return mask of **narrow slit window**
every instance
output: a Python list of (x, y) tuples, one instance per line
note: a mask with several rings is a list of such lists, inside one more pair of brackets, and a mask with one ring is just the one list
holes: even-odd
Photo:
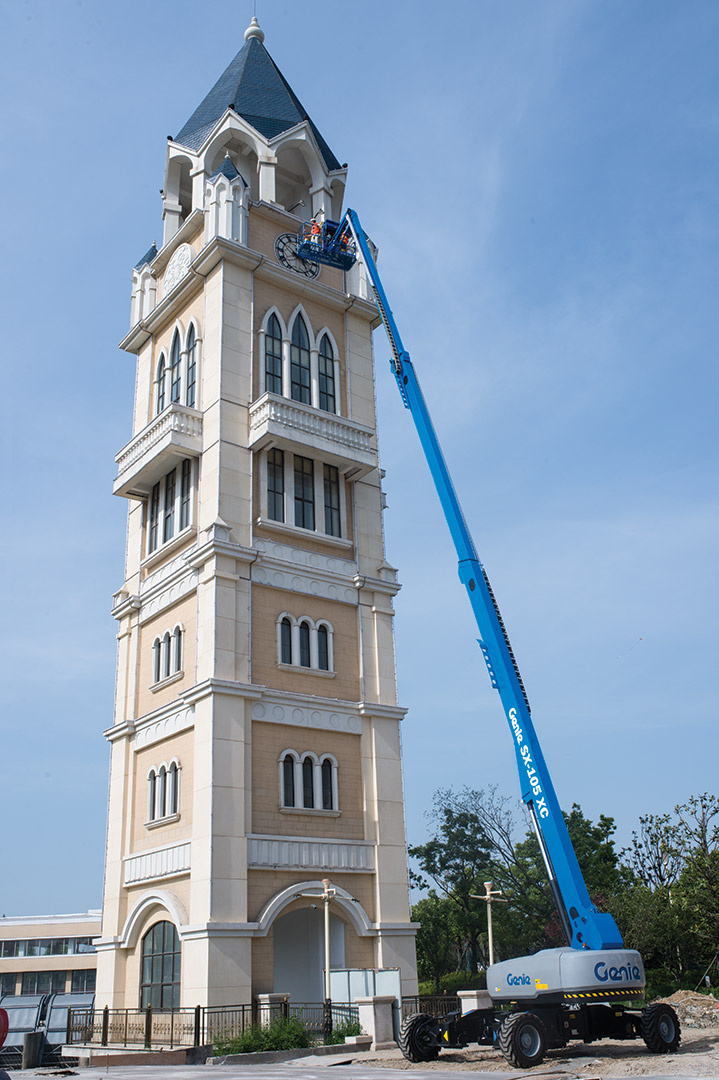
[(281, 662), (288, 665), (292, 663), (292, 629), (290, 620), (286, 618), (282, 620), (280, 628), (281, 648)]
[(311, 758), (306, 757), (302, 764), (303, 792), (303, 804), (304, 808), (314, 808), (314, 766)]
[(172, 672), (171, 663), (171, 639), (169, 631), (165, 633), (163, 640), (163, 678), (169, 677)]
[(178, 813), (179, 803), (179, 792), (178, 785), (179, 771), (176, 763), (172, 762), (170, 766), (168, 775), (169, 783), (168, 814), (174, 814)]
[(309, 405), (311, 401), (310, 387), (311, 383), (310, 374), (310, 362), (309, 339), (304, 320), (298, 315), (293, 323), (290, 355), (291, 361), (291, 395), (292, 399)]
[(176, 330), (173, 340), (170, 355), (170, 400), (174, 403), (180, 401), (181, 387), (181, 352), (179, 335)]
[(153, 682), (159, 682), (161, 678), (161, 643), (158, 637), (153, 644)]
[(337, 467), (324, 464), (324, 496), (325, 532), (329, 535), (339, 537), (341, 533), (340, 528), (340, 500), (339, 473)]
[(163, 527), (163, 544), (174, 536), (175, 514), (176, 468), (174, 469), (165, 477), (165, 489)]
[(173, 638), (173, 668), (174, 672), (180, 672), (182, 669), (182, 660), (183, 632), (178, 626), (174, 631)]
[(299, 660), (300, 666), (306, 667), (310, 667), (310, 625), (306, 622), (301, 622), (299, 628), (299, 649), (300, 655)]
[(163, 766), (159, 769), (157, 781), (157, 804), (156, 817), (161, 818), (166, 816), (166, 787), (167, 775), (165, 767)]
[(282, 395), (282, 340), (280, 326), (276, 316), (272, 315), (269, 321), (265, 338), (265, 391)]
[(331, 343), (326, 333), (321, 340), (318, 361), (319, 391), (319, 408), (332, 413), (336, 412), (335, 382), (334, 355)]
[(153, 821), (156, 817), (156, 775), (154, 769), (150, 773), (148, 779), (148, 821)]
[(188, 332), (187, 339), (187, 374), (186, 397), (186, 405), (191, 408), (195, 408), (196, 396), (197, 362), (196, 356), (197, 348), (196, 337), (194, 327), (191, 325)]
[(318, 655), (318, 666), (320, 670), (329, 670), (329, 650), (328, 631), (326, 626), (320, 625), (317, 631)]
[(322, 807), (325, 811), (334, 809), (333, 804), (332, 779), (332, 763), (329, 759), (325, 759), (322, 763), (321, 769), (322, 785)]
[(268, 510), (268, 515), (271, 520), (284, 522), (284, 452), (277, 449), (269, 450), (267, 462)]
[(295, 513), (295, 525), (304, 529), (314, 530), (315, 526), (314, 503), (314, 465), (311, 459), (295, 456), (294, 461), (294, 491)]
[(166, 380), (165, 357), (161, 356), (157, 366), (156, 389), (156, 414), (161, 413), (165, 409), (166, 391)]
[(295, 807), (294, 769), (294, 760), (292, 756), (288, 754), (283, 761), (283, 805), (286, 807)]
[(190, 459), (184, 459), (182, 463), (181, 478), (180, 516), (179, 525), (180, 531), (189, 526), (190, 522), (192, 477), (192, 463)]

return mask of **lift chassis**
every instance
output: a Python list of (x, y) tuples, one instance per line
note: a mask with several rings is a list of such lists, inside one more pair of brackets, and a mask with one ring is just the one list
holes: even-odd
[(542, 1061), (547, 1049), (564, 1047), (573, 1038), (588, 1042), (607, 1037), (624, 1039), (640, 1037), (655, 1052), (669, 1052), (680, 1043), (680, 1028), (675, 1012), (665, 1004), (652, 1004), (640, 1012), (625, 1008), (624, 1002), (644, 995), (645, 977), (640, 953), (623, 947), (622, 936), (611, 914), (599, 910), (589, 897), (535, 729), (525, 688), (494, 593), (464, 518), (414, 367), (405, 349), (378, 272), (372, 249), (355, 211), (348, 208), (341, 222), (315, 221), (305, 223), (297, 234), (297, 256), (348, 271), (359, 257), (363, 263), (392, 351), (391, 365), (404, 405), (411, 413), (457, 554), (459, 578), (466, 590), (479, 632), (478, 641), (493, 688), (497, 689), (512, 737), (523, 798), (533, 825), (568, 947), (540, 951), (536, 954), (494, 964), (487, 969), (486, 1007), (437, 1019), (422, 1013), (409, 1017), (402, 1026), (399, 1045), (410, 1062), (435, 1059), (442, 1048), (467, 1046), (470, 1042), (498, 1046), (513, 1065), (526, 1068)]

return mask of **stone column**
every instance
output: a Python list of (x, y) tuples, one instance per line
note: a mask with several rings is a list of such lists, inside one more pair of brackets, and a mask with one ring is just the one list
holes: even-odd
[(397, 1044), (394, 1038), (393, 1015), (393, 1006), (396, 1000), (394, 995), (379, 996), (357, 997), (355, 1001), (359, 1008), (359, 1022), (363, 1032), (372, 1037), (372, 1050), (395, 1049)]

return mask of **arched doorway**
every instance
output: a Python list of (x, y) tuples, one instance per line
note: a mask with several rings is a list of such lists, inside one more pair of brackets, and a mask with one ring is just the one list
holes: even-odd
[[(321, 1002), (324, 998), (323, 974), (325, 965), (324, 948), (324, 914), (319, 908), (303, 908), (292, 911), (276, 920), (273, 925), (274, 979), (274, 992), (288, 994), (292, 1002)], [(337, 917), (330, 915), (330, 968), (345, 968), (345, 924)]]
[(179, 937), (175, 926), (166, 920), (154, 924), (142, 939), (142, 948), (140, 998), (141, 1009), (149, 1005), (156, 1009), (180, 1008), (181, 967), (181, 949)]

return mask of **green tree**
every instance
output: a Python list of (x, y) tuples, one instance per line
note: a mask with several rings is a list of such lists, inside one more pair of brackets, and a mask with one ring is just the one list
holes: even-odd
[(453, 906), (450, 900), (438, 897), (434, 890), (430, 890), (429, 895), (421, 900), (412, 907), (412, 920), (421, 924), (416, 939), (418, 973), (420, 980), (434, 980), (435, 990), (439, 994), (441, 976), (455, 970), (457, 961), (456, 938), (453, 916)]

